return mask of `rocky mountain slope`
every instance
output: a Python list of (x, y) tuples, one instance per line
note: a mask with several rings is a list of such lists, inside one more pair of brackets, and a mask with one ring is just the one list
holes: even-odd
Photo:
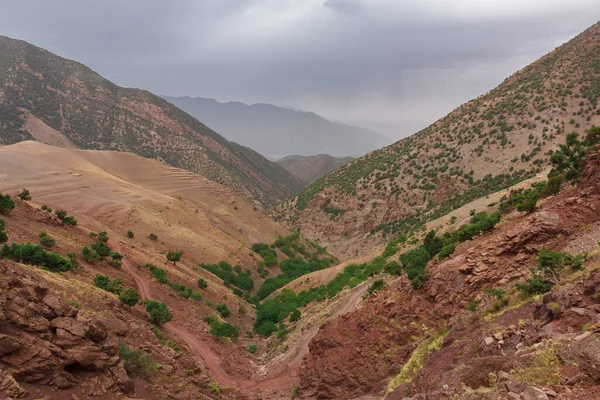
[(163, 96), (163, 98), (202, 121), (210, 127), (223, 135), (228, 139), (249, 147), (268, 157), (278, 158), (292, 154), (308, 156), (320, 154), (330, 154), (336, 156), (358, 156), (390, 144), (390, 140), (368, 129), (332, 122), (311, 112), (298, 111), (267, 104), (248, 105), (238, 102), (221, 103), (213, 99)]
[(283, 167), (289, 172), (307, 184), (311, 183), (321, 177), (345, 165), (354, 160), (352, 157), (337, 158), (327, 154), (321, 154), (314, 156), (308, 156), (292, 155), (284, 157), (278, 160), (277, 163)]
[[(256, 393), (271, 398), (287, 398), (297, 380), (298, 362), (293, 366), (268, 364), (273, 356), (265, 356), (269, 341), (254, 333), (258, 302), (254, 296), (271, 291), (297, 276), (294, 268), (327, 268), (331, 263), (323, 249), (283, 229), (232, 190), (196, 174), (124, 152), (64, 149), (29, 140), (0, 148), (0, 318), (0, 394), (29, 399), (100, 398), (194, 399), (204, 396), (245, 399)], [(134, 288), (140, 299), (126, 306), (127, 295)], [(280, 276), (285, 268), (291, 268), (290, 278)]]
[(245, 197), (266, 205), (285, 198), (299, 189), (300, 183), (284, 169), (248, 148), (228, 141), (189, 115), (157, 96), (146, 91), (119, 87), (83, 65), (60, 57), (22, 41), (0, 36), (0, 144), (8, 144), (31, 139), (54, 145), (92, 149), (127, 151), (146, 157), (160, 160), (170, 165), (199, 173), (208, 178), (232, 188)]
[(371, 153), (314, 182), (294, 199), (280, 206), (274, 215), (334, 252), (339, 257), (346, 257), (378, 243), (383, 235), (394, 235), (416, 229), (429, 220), (437, 218), (475, 199), (480, 198), (532, 176), (548, 166), (550, 155), (571, 131), (583, 132), (591, 126), (600, 124), (598, 101), (600, 94), (600, 24), (595, 24), (580, 35), (509, 77), (498, 87), (463, 105), (422, 131), (383, 149)]
[(600, 185), (600, 149), (590, 156), (579, 184), (545, 200), (536, 211), (530, 214), (513, 213), (506, 216), (492, 232), (461, 243), (449, 258), (431, 260), (427, 265), (429, 280), (416, 290), (405, 276), (397, 278), (382, 276), (386, 284), (358, 306), (357, 311), (328, 320), (312, 340), (301, 368), (299, 393), (301, 398), (364, 398), (409, 399), (449, 398), (466, 399), (596, 399), (600, 398)]

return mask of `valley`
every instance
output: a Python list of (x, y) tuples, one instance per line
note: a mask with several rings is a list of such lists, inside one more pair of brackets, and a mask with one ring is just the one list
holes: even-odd
[(600, 399), (600, 107), (600, 22), (417, 134), (357, 158), (295, 155), (272, 162), (250, 148), (231, 142), (205, 118), (198, 119), (150, 92), (117, 86), (83, 65), (21, 41), (0, 36), (0, 396), (9, 399), (178, 399), (533, 400)]

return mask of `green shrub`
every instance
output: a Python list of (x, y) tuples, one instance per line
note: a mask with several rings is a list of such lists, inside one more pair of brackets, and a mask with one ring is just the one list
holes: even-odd
[(268, 244), (262, 243), (256, 243), (252, 245), (252, 250), (257, 253), (262, 257), (264, 261), (266, 266), (275, 266), (278, 264), (278, 260), (276, 252), (270, 248)]
[(266, 322), (262, 324), (261, 324), (257, 330), (257, 332), (260, 336), (264, 337), (268, 337), (272, 335), (273, 333), (277, 331), (277, 327), (273, 322), (269, 321)]
[(449, 244), (448, 244), (443, 247), (442, 248), (438, 254), (438, 259), (441, 260), (448, 257), (455, 252), (456, 245), (453, 243)]
[(62, 257), (57, 253), (47, 252), (40, 246), (29, 243), (23, 244), (12, 243), (11, 246), (4, 244), (0, 252), (0, 257), (9, 259), (26, 264), (36, 265), (53, 272), (65, 272), (71, 269), (71, 262), (68, 260)]
[(291, 314), (289, 320), (291, 321), (289, 322), (294, 322), (301, 318), (301, 313), (298, 309), (294, 309)]
[(150, 319), (154, 324), (159, 326), (170, 321), (173, 317), (166, 304), (165, 303), (152, 300), (149, 300), (146, 305), (146, 310), (150, 317)]
[(127, 288), (120, 294), (119, 299), (122, 303), (130, 307), (132, 307), (136, 305), (140, 299), (137, 290), (134, 288)]
[(226, 304), (222, 303), (220, 304), (218, 304), (215, 308), (221, 315), (224, 318), (226, 318), (230, 316), (231, 315), (231, 311), (228, 309)]
[(41, 210), (42, 210), (48, 213), (52, 213), (52, 209), (49, 207), (45, 205), (43, 205), (41, 206)]
[(125, 361), (124, 367), (129, 377), (146, 376), (158, 369), (158, 365), (146, 354), (143, 351), (130, 349), (126, 344), (119, 344), (119, 358)]
[(468, 311), (475, 312), (477, 309), (479, 305), (480, 301), (476, 301), (475, 299), (471, 297), (468, 302), (467, 307), (466, 307)]
[(158, 240), (158, 236), (153, 233), (150, 233), (149, 236), (150, 239), (154, 241), (157, 241)]
[(29, 190), (27, 189), (22, 189), (18, 196), (21, 200), (27, 201), (31, 200), (31, 196)]
[(84, 246), (84, 247), (81, 252), (84, 257), (84, 258), (88, 263), (92, 263), (96, 262), (100, 260), (100, 257), (97, 252), (89, 248), (87, 247), (89, 246)]
[(134, 238), (134, 233), (132, 231), (128, 231), (127, 233), (127, 237), (131, 239), (132, 238)]
[(124, 283), (121, 278), (117, 278), (111, 281), (109, 276), (98, 274), (94, 278), (94, 284), (95, 286), (112, 293), (120, 294), (123, 288)]
[(220, 337), (224, 337), (229, 338), (236, 341), (239, 336), (239, 329), (235, 326), (226, 322), (220, 322), (213, 319), (209, 332), (215, 336)]
[(48, 248), (54, 247), (56, 245), (56, 241), (52, 238), (45, 232), (40, 232), (38, 236), (40, 241), (40, 244), (45, 247)]
[(208, 285), (206, 280), (202, 278), (199, 278), (197, 282), (199, 287), (202, 289), (206, 289)]
[(549, 281), (544, 279), (539, 275), (534, 273), (533, 276), (528, 279), (525, 282), (516, 284), (516, 288), (528, 295), (541, 294), (545, 293), (551, 290), (553, 286), (553, 283)]
[(14, 201), (12, 200), (8, 194), (3, 196), (0, 192), (0, 214), (7, 214), (14, 209), (15, 205)]
[(247, 351), (251, 354), (255, 354), (257, 350), (257, 345), (255, 344), (251, 344), (246, 347)]
[(77, 221), (74, 217), (70, 216), (68, 216), (66, 211), (60, 209), (55, 211), (55, 214), (61, 222), (62, 225), (76, 226), (77, 225)]

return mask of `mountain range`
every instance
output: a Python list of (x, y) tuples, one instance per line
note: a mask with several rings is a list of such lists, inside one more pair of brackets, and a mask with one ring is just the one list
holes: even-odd
[(328, 154), (338, 157), (363, 155), (368, 152), (392, 143), (389, 139), (368, 129), (332, 122), (312, 112), (308, 112), (266, 104), (247, 105), (240, 102), (221, 103), (213, 99), (163, 96), (167, 100), (195, 117), (230, 140), (252, 148), (269, 158), (275, 159), (294, 154), (306, 156)]
[(302, 183), (281, 167), (251, 149), (229, 141), (193, 117), (159, 97), (147, 91), (119, 87), (80, 63), (65, 59), (25, 42), (0, 36), (0, 143), (5, 144), (34, 139), (51, 144), (86, 149), (129, 151), (145, 157), (157, 159), (173, 166), (200, 173), (208, 178), (235, 189), (245, 197), (263, 205), (270, 205), (289, 196), (301, 187)]

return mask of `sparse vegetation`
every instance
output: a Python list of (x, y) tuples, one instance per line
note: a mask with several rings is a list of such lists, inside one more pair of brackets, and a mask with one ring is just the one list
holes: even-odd
[(130, 230), (131, 231), (127, 231), (127, 237), (131, 239), (134, 238), (134, 233)]
[(158, 236), (153, 233), (150, 233), (148, 237), (152, 240), (155, 241), (159, 240), (158, 239)]

